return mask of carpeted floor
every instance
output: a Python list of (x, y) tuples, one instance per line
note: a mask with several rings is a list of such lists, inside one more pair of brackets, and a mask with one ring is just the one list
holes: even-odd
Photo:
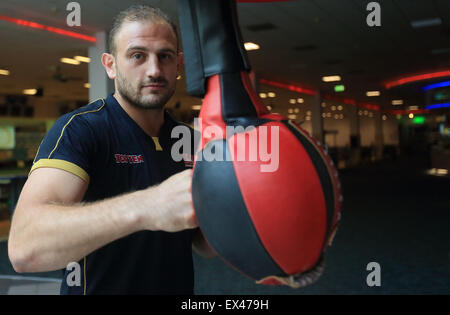
[[(257, 285), (226, 265), (219, 258), (207, 260), (194, 255), (195, 268), (196, 294), (249, 294), (253, 295), (266, 294), (450, 294), (450, 178), (434, 177), (424, 174), (426, 166), (422, 160), (409, 158), (393, 162), (383, 162), (360, 168), (342, 171), (340, 175), (344, 192), (344, 206), (341, 224), (332, 247), (328, 250), (326, 271), (317, 283), (305, 288), (296, 290), (285, 287), (270, 287)], [(378, 262), (381, 267), (381, 287), (369, 287), (366, 283), (366, 277), (370, 272), (366, 268), (369, 262)], [(17, 275), (12, 268), (7, 257), (7, 242), (0, 242), (0, 275)], [(49, 273), (33, 274), (28, 275), (54, 278), (59, 278), (62, 274), (58, 271)]]

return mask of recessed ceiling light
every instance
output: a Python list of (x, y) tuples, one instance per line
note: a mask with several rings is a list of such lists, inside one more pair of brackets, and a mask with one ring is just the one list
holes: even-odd
[(80, 64), (80, 61), (70, 58), (61, 58), (60, 61), (67, 64), (78, 65)]
[(322, 77), (322, 80), (325, 82), (332, 82), (341, 81), (341, 77), (338, 75), (334, 75), (332, 76), (326, 76)]
[(304, 103), (304, 99), (302, 98), (298, 98), (297, 101), (297, 103)]
[(258, 50), (260, 47), (260, 46), (254, 43), (250, 42), (246, 42), (244, 45), (245, 49), (248, 51), (254, 50)]
[(289, 102), (291, 104), (296, 104), (296, 100), (294, 99), (290, 99)]
[(392, 105), (402, 105), (403, 104), (403, 100), (392, 100)]
[(90, 62), (90, 58), (89, 57), (79, 56), (75, 56), (74, 59), (81, 62), (88, 63)]
[(276, 97), (276, 94), (274, 92), (270, 92), (266, 95), (268, 95), (268, 97), (272, 98)]
[(0, 69), (0, 75), (10, 75), (10, 71), (5, 69)]
[(265, 93), (259, 93), (260, 98), (267, 98), (267, 94)]
[(192, 107), (192, 110), (200, 110), (202, 105), (192, 105), (191, 109)]
[(366, 94), (366, 96), (370, 97), (379, 96), (380, 96), (380, 91), (367, 91)]
[(90, 88), (90, 83), (85, 83), (84, 86), (86, 88)]
[(35, 95), (37, 93), (37, 89), (25, 89), (24, 91), (23, 89), (23, 94), (28, 95)]
[(420, 107), (415, 105), (413, 106), (409, 106), (409, 110), (418, 110), (419, 108)]

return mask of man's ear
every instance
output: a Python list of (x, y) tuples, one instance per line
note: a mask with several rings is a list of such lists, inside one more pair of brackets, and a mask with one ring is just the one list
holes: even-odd
[(184, 54), (181, 52), (179, 52), (177, 58), (178, 58), (177, 67), (177, 75), (180, 75), (181, 73), (181, 68), (184, 64)]
[(115, 66), (115, 59), (113, 55), (108, 53), (103, 53), (101, 59), (103, 65), (106, 71), (109, 78), (111, 79), (115, 79), (116, 75)]

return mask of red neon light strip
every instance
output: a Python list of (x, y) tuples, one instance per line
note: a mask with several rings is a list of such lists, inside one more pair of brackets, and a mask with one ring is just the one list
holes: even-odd
[(400, 79), (387, 82), (384, 84), (386, 89), (390, 89), (390, 88), (408, 83), (436, 78), (450, 76), (450, 71), (440, 71), (438, 72), (429, 73), (405, 77)]
[(263, 84), (269, 85), (285, 89), (300, 93), (302, 93), (310, 95), (316, 95), (316, 91), (299, 86), (288, 84), (286, 84), (274, 81), (263, 79), (259, 79), (259, 82)]
[(76, 38), (92, 42), (96, 42), (96, 38), (91, 36), (85, 35), (78, 33), (54, 27), (44, 25), (29, 21), (19, 19), (11, 18), (6, 16), (0, 15), (0, 20), (2, 20), (25, 26), (32, 28), (46, 30), (46, 31), (62, 35), (64, 36)]

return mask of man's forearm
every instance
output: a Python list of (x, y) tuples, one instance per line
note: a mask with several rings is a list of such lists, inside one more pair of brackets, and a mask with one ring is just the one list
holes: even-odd
[(18, 223), (12, 226), (9, 242), (9, 254), (14, 267), (19, 272), (41, 272), (65, 268), (69, 262), (80, 260), (85, 256), (108, 243), (132, 233), (143, 229), (141, 220), (143, 211), (151, 212), (153, 203), (151, 199), (156, 194), (148, 189), (144, 191), (139, 191), (93, 203), (86, 204), (66, 205), (48, 204), (36, 205), (32, 211), (26, 211), (26, 216), (22, 215), (23, 207), (31, 207), (32, 205), (18, 204), (15, 215), (21, 216)]

